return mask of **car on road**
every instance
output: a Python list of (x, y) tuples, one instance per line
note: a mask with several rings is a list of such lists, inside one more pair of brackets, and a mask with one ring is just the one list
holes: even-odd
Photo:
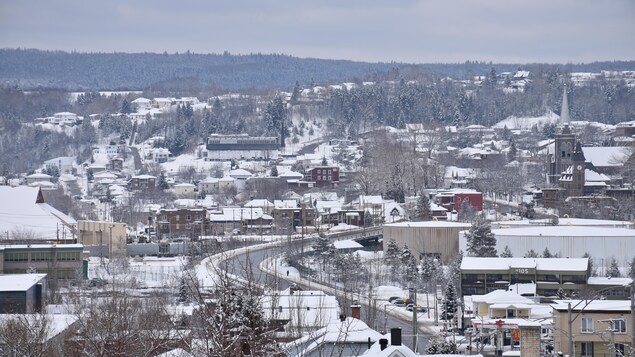
[(426, 308), (419, 305), (409, 304), (408, 304), (406, 308), (408, 311), (412, 311), (416, 309), (416, 312), (427, 312), (427, 310)]
[(396, 300), (402, 299), (402, 297), (397, 296), (393, 296), (389, 298), (388, 301), (388, 302), (393, 303), (394, 303), (395, 299)]

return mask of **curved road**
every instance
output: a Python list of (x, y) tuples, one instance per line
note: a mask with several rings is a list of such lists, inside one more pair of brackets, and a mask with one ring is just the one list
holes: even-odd
[[(278, 256), (288, 247), (268, 247), (250, 251), (246, 253), (237, 255), (230, 262), (229, 267), (233, 270), (231, 273), (247, 278), (266, 287), (278, 290), (283, 290), (289, 287), (290, 283), (284, 279), (284, 274), (279, 277), (271, 275), (263, 271), (259, 267), (260, 263), (266, 259)], [(378, 309), (375, 313), (376, 317), (373, 327), (369, 322), (369, 326), (379, 331), (388, 331), (392, 328), (402, 328), (402, 343), (410, 348), (413, 348), (412, 337), (412, 320), (390, 314), (382, 309)], [(428, 339), (428, 332), (418, 328), (418, 337), (417, 350), (421, 352), (425, 351)], [(366, 321), (368, 317), (368, 306), (362, 305), (361, 318)], [(310, 285), (303, 288), (312, 289), (316, 288), (312, 287)], [(284, 242), (283, 245), (288, 245), (288, 242)], [(298, 241), (293, 242), (298, 245)]]

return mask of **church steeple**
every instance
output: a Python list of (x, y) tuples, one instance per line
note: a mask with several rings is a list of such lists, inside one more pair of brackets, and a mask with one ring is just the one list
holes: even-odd
[(570, 122), (569, 110), (567, 93), (567, 89), (566, 84), (564, 87), (562, 101), (561, 107), (560, 122), (561, 125), (568, 125)]

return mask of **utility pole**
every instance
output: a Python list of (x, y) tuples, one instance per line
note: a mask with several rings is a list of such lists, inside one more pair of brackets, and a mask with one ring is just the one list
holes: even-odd
[(572, 314), (572, 309), (571, 302), (568, 302), (568, 343), (569, 341), (568, 352), (570, 357), (574, 357), (574, 345), (572, 333), (572, 327), (573, 323)]
[(416, 287), (414, 288), (413, 289), (414, 301), (413, 308), (412, 312), (413, 312), (412, 318), (413, 338), (413, 351), (415, 352), (418, 350), (416, 349), (417, 343), (417, 291)]
[(634, 279), (631, 283), (630, 288), (630, 295), (631, 307), (630, 305), (631, 313), (631, 346), (631, 351), (630, 356), (634, 355), (635, 349), (635, 281)]

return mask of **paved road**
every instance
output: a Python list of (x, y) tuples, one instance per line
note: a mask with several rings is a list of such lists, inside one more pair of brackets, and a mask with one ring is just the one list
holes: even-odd
[[(258, 250), (236, 256), (229, 265), (235, 274), (245, 277), (251, 273), (253, 280), (263, 285), (280, 290), (287, 289), (290, 285), (286, 280), (274, 277), (259, 269), (259, 264), (264, 260), (271, 257), (279, 256), (281, 252), (290, 248), (284, 247), (275, 247), (271, 248)], [(368, 323), (369, 310), (367, 306), (362, 306), (361, 318), (377, 331), (389, 330), (398, 327), (402, 329), (403, 343), (412, 349), (412, 324), (411, 320), (407, 320), (384, 313), (383, 309), (377, 309), (374, 323)], [(424, 351), (427, 344), (428, 338), (425, 331), (419, 329), (418, 351)], [(311, 289), (311, 286), (305, 286), (306, 289)]]

